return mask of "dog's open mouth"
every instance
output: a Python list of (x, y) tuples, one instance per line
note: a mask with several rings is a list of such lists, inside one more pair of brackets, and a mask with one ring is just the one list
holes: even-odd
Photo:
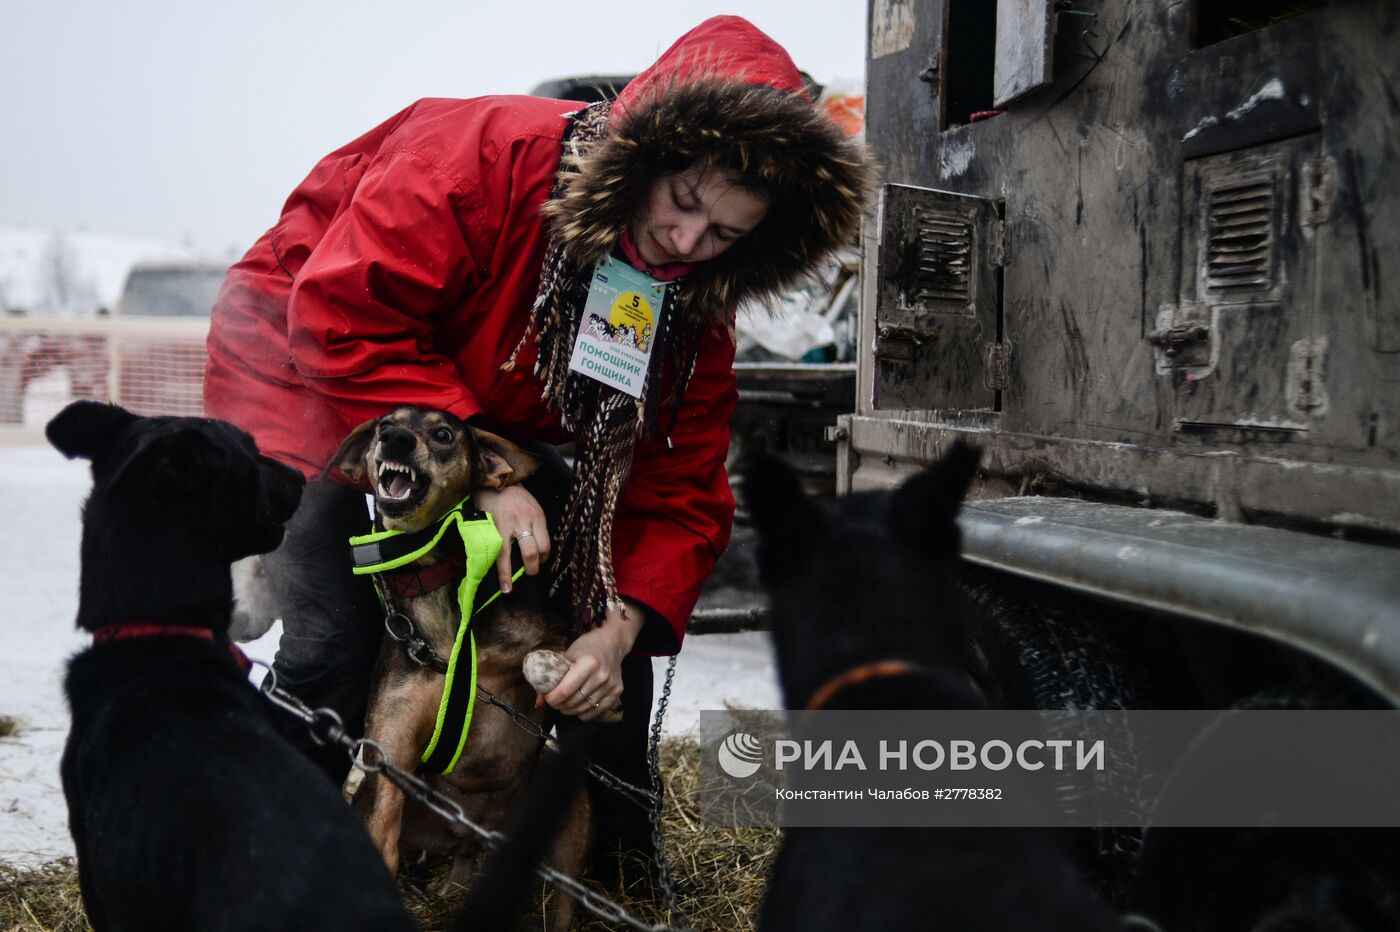
[(400, 507), (415, 505), (421, 500), (427, 486), (426, 480), (410, 465), (392, 461), (383, 461), (378, 464), (376, 498), (380, 504)]

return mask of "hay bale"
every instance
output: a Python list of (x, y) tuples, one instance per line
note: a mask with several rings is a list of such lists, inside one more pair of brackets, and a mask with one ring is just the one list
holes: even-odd
[[(700, 821), (700, 774), (698, 746), (692, 740), (668, 739), (662, 743), (661, 760), (666, 802), (662, 812), (665, 843), (673, 875), (682, 894), (680, 902), (688, 920), (698, 932), (740, 932), (754, 927), (763, 888), (779, 841), (778, 829), (711, 826)], [(90, 928), (83, 913), (75, 863), (69, 858), (31, 869), (0, 864), (0, 932), (89, 932)], [(424, 930), (444, 929), (461, 905), (462, 897), (431, 897), (405, 883), (401, 885), (408, 907)], [(621, 877), (593, 879), (589, 883), (647, 922), (668, 922), (663, 905), (640, 888), (621, 889)], [(575, 926), (581, 932), (602, 932), (613, 928), (578, 908)], [(525, 928), (540, 928), (539, 916), (552, 894), (546, 891)], [(435, 864), (437, 870), (446, 871), (446, 858)]]
[[(754, 928), (762, 893), (781, 836), (778, 829), (707, 825), (700, 818), (701, 780), (698, 745), (691, 739), (665, 739), (661, 747), (661, 771), (665, 795), (662, 820), (666, 850), (685, 918), (697, 932), (738, 932)], [(644, 922), (681, 924), (681, 917), (668, 917), (662, 902), (640, 886), (625, 888), (623, 876), (587, 878), (590, 886), (613, 899)], [(434, 898), (410, 888), (403, 888), (408, 906), (425, 930), (444, 929), (460, 906), (461, 897)], [(575, 928), (581, 932), (608, 932), (615, 928), (579, 907), (575, 911)], [(541, 899), (521, 928), (544, 928), (543, 919), (550, 897), (564, 895), (542, 890)], [(429, 872), (435, 880), (449, 865), (443, 858)]]
[(0, 863), (0, 930), (7, 932), (89, 932), (90, 928), (82, 907), (75, 862), (70, 859), (61, 859), (38, 867), (26, 868)]

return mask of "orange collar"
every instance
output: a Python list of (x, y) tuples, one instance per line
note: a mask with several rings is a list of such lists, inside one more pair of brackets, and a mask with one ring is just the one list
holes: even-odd
[(836, 695), (844, 689), (874, 679), (901, 676), (918, 672), (922, 669), (903, 660), (884, 660), (863, 664), (847, 671), (827, 681), (824, 685), (814, 692), (804, 710), (808, 713), (821, 710)]

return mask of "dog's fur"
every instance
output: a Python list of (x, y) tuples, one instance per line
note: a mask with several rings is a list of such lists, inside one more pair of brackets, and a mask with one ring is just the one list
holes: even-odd
[(73, 720), (61, 767), (85, 908), (95, 930), (416, 929), (361, 824), (325, 779), (281, 734), (290, 720), (259, 696), (232, 657), (227, 634), (232, 606), (231, 561), (276, 547), (301, 494), (301, 474), (259, 455), (250, 437), (226, 423), (196, 418), (140, 418), (112, 405), (77, 401), (49, 422), (48, 438), (62, 454), (91, 460), (94, 486), (84, 508), (79, 626), (94, 633), (115, 624), (209, 629), (213, 640), (172, 633), (106, 642), (80, 652), (70, 663), (65, 685)]
[[(468, 493), (483, 488), (502, 488), (522, 481), (538, 469), (538, 459), (498, 436), (468, 426), (447, 412), (404, 407), (359, 426), (342, 444), (331, 464), (352, 480), (368, 482), (383, 527), (411, 532), (432, 525)], [(540, 724), (545, 710), (535, 710), (536, 694), (551, 690), (567, 670), (567, 620), (549, 607), (541, 581), (524, 575), (512, 589), (471, 621), (477, 644), (478, 683)], [(434, 786), (457, 801), (469, 818), (490, 828), (498, 828), (515, 803), (538, 760), (542, 743), (515, 725), (503, 711), (478, 699), (464, 753), (452, 774), (430, 777)], [(376, 667), (367, 711), (366, 736), (382, 746), (389, 761), (409, 771), (416, 767), (431, 738), (445, 677), (410, 660), (403, 646), (386, 637)], [(475, 850), (474, 842), (455, 833), (435, 814), (408, 800), (387, 781), (371, 775), (355, 791), (354, 802), (390, 870), (397, 870), (401, 849), (457, 849), (457, 859), (442, 891), (467, 880)], [(440, 657), (448, 657), (460, 622), (455, 583), (414, 598), (394, 598), (394, 609), (408, 616)], [(568, 874), (578, 873), (592, 833), (587, 794), (578, 793), (565, 829), (554, 846), (551, 863)], [(563, 897), (554, 919), (555, 928), (568, 927), (572, 903)], [(423, 566), (440, 560), (441, 547), (418, 561)], [(405, 487), (404, 465), (412, 468), (414, 476)]]
[[(954, 519), (976, 467), (977, 453), (959, 444), (945, 458), (894, 492), (846, 495), (826, 508), (805, 497), (793, 473), (774, 459), (757, 463), (748, 471), (743, 492), (760, 536), (760, 574), (771, 595), (774, 639), (782, 689), (788, 709), (804, 709), (825, 683), (863, 664), (896, 659), (915, 664), (918, 671), (870, 679), (840, 690), (824, 706), (830, 709), (974, 709), (985, 704), (968, 676), (955, 580), (960, 537)], [(1050, 832), (1016, 829), (806, 828), (786, 832), (765, 898), (759, 927), (768, 930), (936, 927), (1004, 932), (1029, 928), (1083, 932), (1117, 927), (1111, 913), (1078, 875)]]

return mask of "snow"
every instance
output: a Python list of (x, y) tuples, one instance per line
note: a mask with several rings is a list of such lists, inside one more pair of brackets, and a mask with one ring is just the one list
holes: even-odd
[[(1242, 118), (1265, 101), (1286, 99), (1285, 87), (1280, 79), (1274, 78), (1267, 82), (1241, 105), (1229, 111), (1224, 117), (1224, 121), (1233, 121)], [(1205, 130), (1221, 123), (1222, 119), (1208, 114), (1183, 137), (1182, 141), (1186, 142)]]
[[(46, 446), (0, 447), (0, 508), (10, 532), (0, 538), (0, 564), (6, 568), (6, 584), (0, 591), (0, 714), (18, 720), (17, 734), (0, 740), (0, 861), (30, 866), (72, 853), (58, 767), (69, 721), (60, 682), (66, 660), (89, 640), (75, 629), (81, 504), (91, 484), (86, 462), (66, 460)], [(766, 634), (700, 635), (689, 639), (679, 661), (664, 731), (672, 735), (695, 731), (700, 710), (731, 707), (778, 708), (780, 700)], [(265, 637), (244, 647), (250, 657), (271, 661), (281, 626), (276, 626)], [(655, 660), (657, 695), (665, 678), (666, 659)]]

